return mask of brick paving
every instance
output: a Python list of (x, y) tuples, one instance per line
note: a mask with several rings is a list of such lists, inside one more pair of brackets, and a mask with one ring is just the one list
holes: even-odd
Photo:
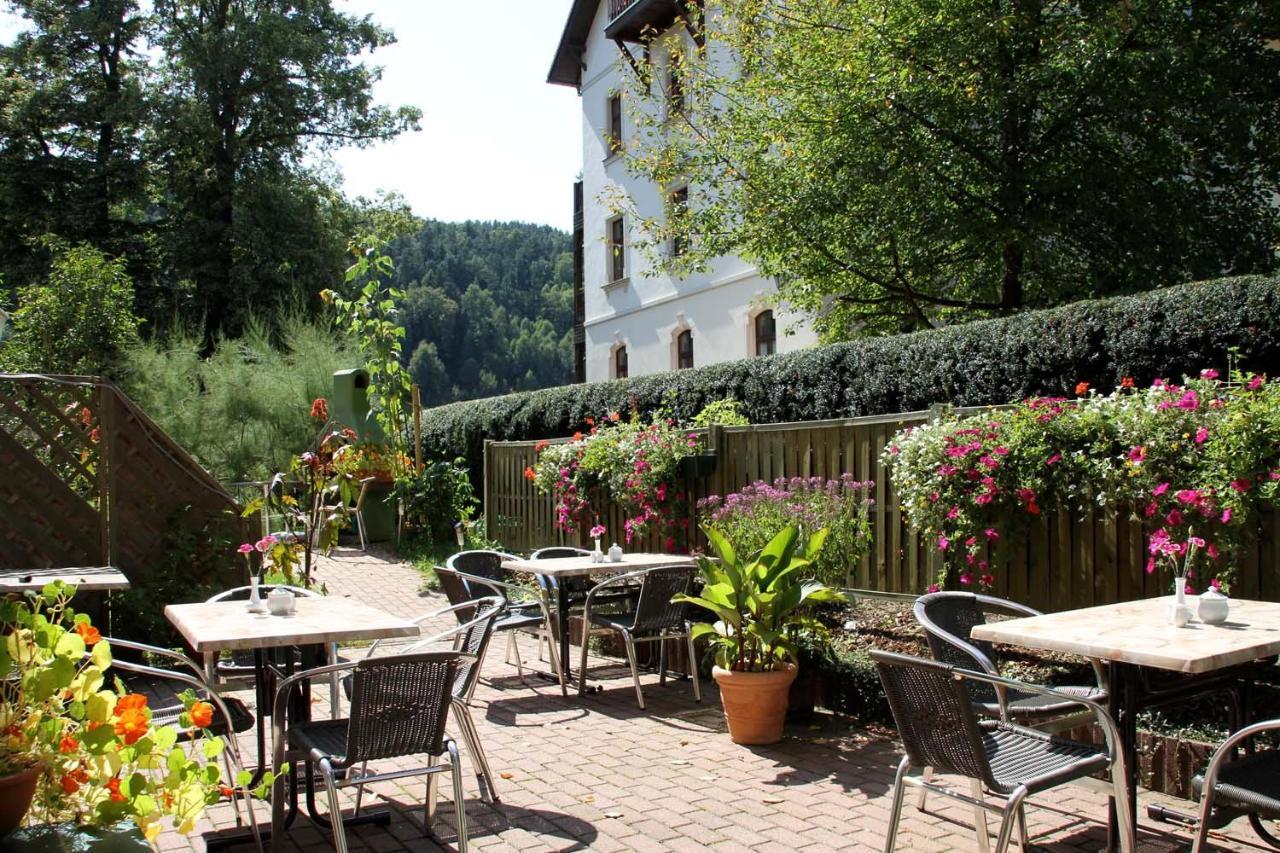
[[(714, 685), (703, 683), (703, 704), (695, 704), (687, 681), (670, 680), (660, 687), (656, 674), (643, 675), (648, 710), (638, 709), (627, 670), (619, 661), (592, 657), (590, 679), (605, 686), (601, 694), (561, 697), (557, 685), (527, 674), (523, 683), (503, 660), (505, 640), (493, 643), (471, 709), (495, 774), (500, 804), (483, 804), (466, 754), (467, 813), (472, 847), (483, 851), (833, 851), (882, 849), (889, 813), (888, 795), (899, 754), (890, 731), (869, 730), (846, 718), (822, 717), (816, 724), (793, 727), (780, 745), (750, 748), (733, 745), (728, 738)], [(449, 783), (442, 779), (438, 820), (432, 837), (422, 833), (423, 781), (412, 779), (370, 785), (364, 807), (390, 809), (390, 824), (347, 829), (352, 851), (450, 851), (457, 850)], [(344, 595), (410, 618), (445, 605), (443, 596), (423, 591), (416, 570), (378, 554), (340, 548), (319, 570), (332, 595)], [(1092, 851), (1104, 848), (1106, 801), (1103, 795), (1068, 786), (1027, 801), (1032, 848), (1047, 851)], [(976, 850), (972, 808), (934, 796), (923, 813), (908, 804), (899, 834), (899, 851)], [(1187, 850), (1190, 836), (1183, 830), (1143, 820), (1139, 849), (1150, 851)], [(288, 850), (332, 849), (328, 836), (301, 816), (288, 834)], [(1242, 820), (1226, 835), (1214, 834), (1219, 849), (1264, 850)], [(212, 807), (201, 829), (212, 834), (235, 829), (229, 804)], [(160, 840), (161, 850), (205, 849), (204, 839), (165, 834)], [(520, 638), (526, 662), (537, 667), (534, 639)], [(1144, 792), (1141, 804), (1161, 802), (1190, 806)], [(314, 698), (317, 714), (327, 713), (327, 696)], [(354, 806), (354, 789), (342, 793), (347, 811)], [(254, 755), (250, 737), (243, 738), (247, 757)], [(269, 810), (263, 803), (258, 815), (269, 821)], [(411, 759), (381, 765), (413, 766)]]

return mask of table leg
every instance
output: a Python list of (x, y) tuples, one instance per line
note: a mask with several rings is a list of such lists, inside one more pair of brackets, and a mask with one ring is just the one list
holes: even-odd
[(556, 618), (558, 638), (560, 653), (560, 666), (562, 670), (564, 682), (569, 683), (572, 679), (572, 670), (569, 665), (570, 653), (569, 620), (569, 596), (566, 579), (561, 578), (556, 585), (557, 591), (557, 605)]
[[(1123, 663), (1111, 662), (1108, 666), (1108, 676), (1109, 710), (1116, 723), (1120, 737), (1119, 747), (1123, 752), (1126, 768), (1125, 784), (1127, 789), (1132, 821), (1136, 833), (1137, 825), (1137, 780), (1138, 776), (1137, 735), (1138, 696), (1140, 672), (1138, 667)], [(1114, 798), (1110, 798), (1108, 808), (1108, 850), (1113, 851), (1120, 849), (1118, 827), (1117, 805)]]

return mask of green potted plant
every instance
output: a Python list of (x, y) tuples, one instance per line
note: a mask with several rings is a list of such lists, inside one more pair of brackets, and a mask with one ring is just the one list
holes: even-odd
[(699, 567), (706, 584), (697, 596), (679, 595), (675, 599), (709, 610), (716, 619), (693, 626), (694, 637), (709, 636), (717, 661), (712, 673), (719, 687), (732, 740), (742, 744), (765, 744), (780, 741), (787, 707), (789, 690), (797, 672), (797, 638), (802, 631), (820, 631), (822, 626), (803, 612), (809, 605), (843, 600), (843, 594), (817, 581), (804, 579), (804, 573), (821, 550), (829, 532), (824, 527), (802, 542), (798, 525), (790, 525), (778, 533), (760, 551), (741, 557), (729, 540), (713, 528), (702, 528), (718, 559), (699, 558)]
[[(75, 588), (57, 582), (22, 599), (0, 601), (0, 672), (9, 673), (0, 683), (0, 839), (23, 822), (105, 827), (132, 820), (148, 841), (154, 841), (167, 821), (181, 833), (191, 833), (205, 808), (227, 791), (215, 761), (224, 743), (215, 737), (204, 740), (203, 749), (187, 751), (177, 744), (179, 733), (174, 726), (153, 726), (145, 694), (127, 693), (118, 680), (110, 687), (111, 648), (88, 618), (67, 606)], [(181, 724), (200, 731), (212, 723), (214, 707), (186, 692)]]

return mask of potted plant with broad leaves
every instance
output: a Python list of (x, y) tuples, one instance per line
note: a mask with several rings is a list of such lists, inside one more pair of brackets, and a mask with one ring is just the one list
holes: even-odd
[(0, 683), (0, 839), (23, 822), (53, 826), (58, 834), (86, 827), (111, 827), (129, 820), (153, 843), (167, 823), (182, 833), (191, 833), (205, 808), (228, 792), (227, 784), (244, 785), (248, 779), (223, 780), (216, 762), (224, 746), (222, 739), (202, 736), (213, 720), (214, 708), (188, 691), (182, 697), (181, 726), (199, 735), (191, 748), (180, 746), (177, 727), (153, 725), (146, 695), (128, 692), (118, 678), (109, 686), (112, 650), (87, 616), (68, 607), (75, 588), (57, 582), (22, 599), (0, 601), (0, 671), (8, 674)]
[(787, 707), (789, 688), (797, 673), (797, 637), (804, 631), (822, 632), (822, 625), (803, 611), (814, 603), (843, 601), (843, 594), (815, 580), (806, 580), (806, 572), (828, 536), (825, 528), (802, 540), (799, 527), (792, 524), (776, 534), (760, 551), (741, 557), (727, 538), (709, 526), (702, 528), (718, 559), (699, 558), (699, 567), (706, 584), (697, 596), (679, 595), (675, 599), (709, 610), (716, 621), (699, 623), (693, 627), (694, 637), (709, 636), (716, 660), (713, 675), (719, 685), (732, 741), (743, 744), (765, 744), (780, 741)]

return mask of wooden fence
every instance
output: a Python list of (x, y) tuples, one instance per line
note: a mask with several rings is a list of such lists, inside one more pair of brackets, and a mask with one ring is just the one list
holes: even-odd
[[(208, 550), (217, 541), (238, 541), (247, 533), (236, 503), (220, 484), (111, 383), (101, 379), (69, 376), (0, 375), (0, 513), (0, 568), (51, 568), (106, 565), (118, 566), (135, 584), (161, 569), (170, 557), (176, 532), (205, 537), (192, 546)], [(193, 577), (177, 580), (194, 591), (202, 583), (225, 583), (225, 579)]]
[[(694, 501), (711, 494), (726, 494), (758, 480), (771, 481), (780, 477), (838, 477), (846, 472), (861, 480), (874, 480), (870, 554), (847, 572), (847, 587), (888, 592), (921, 594), (937, 575), (938, 555), (907, 524), (880, 456), (897, 430), (926, 421), (927, 411), (894, 415), (810, 422), (711, 428), (705, 435), (718, 460), (714, 473), (683, 484)], [(1013, 548), (1007, 565), (997, 567), (995, 593), (1044, 610), (1058, 610), (1164, 594), (1163, 580), (1145, 573), (1145, 532), (1139, 522), (1096, 511), (1081, 519), (1064, 510), (1036, 520), (1025, 535), (1010, 537)], [(586, 545), (585, 530), (569, 535), (554, 528), (554, 503), (524, 478), (524, 469), (536, 461), (535, 442), (486, 442), (484, 458), (484, 512), (488, 534), (513, 550), (527, 551), (553, 544)], [(1277, 542), (1280, 537), (1280, 513), (1264, 513), (1235, 570), (1234, 596), (1280, 601)], [(622, 530), (622, 517), (616, 505), (607, 504), (600, 516), (611, 532)], [(633, 549), (663, 550), (656, 534), (652, 532)]]

